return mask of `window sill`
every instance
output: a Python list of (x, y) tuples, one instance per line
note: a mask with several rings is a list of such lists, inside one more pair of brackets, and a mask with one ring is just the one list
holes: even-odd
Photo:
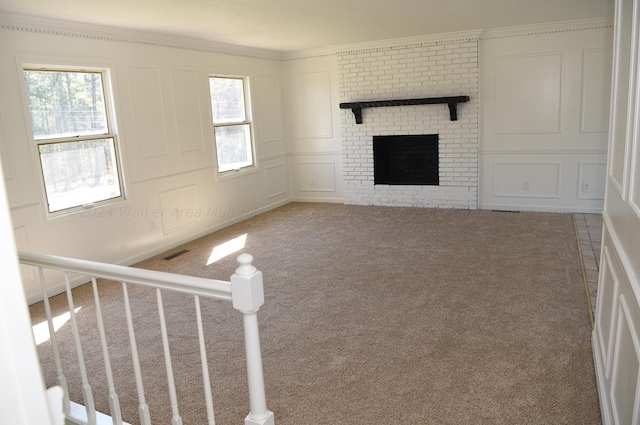
[(217, 180), (223, 181), (224, 180), (232, 179), (232, 178), (246, 175), (255, 173), (259, 171), (257, 164), (252, 166), (241, 168), (236, 170), (232, 170), (221, 172), (216, 173)]
[(108, 218), (115, 215), (114, 210), (120, 207), (127, 202), (127, 198), (123, 196), (109, 200), (101, 201), (94, 204), (88, 204), (63, 210), (52, 212), (47, 212), (45, 207), (45, 213), (46, 219), (51, 221), (78, 218), (83, 218), (87, 217), (92, 218)]

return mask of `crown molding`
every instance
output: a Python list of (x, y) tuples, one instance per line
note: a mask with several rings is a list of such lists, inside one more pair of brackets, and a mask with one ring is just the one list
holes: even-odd
[(347, 54), (365, 51), (369, 51), (382, 50), (394, 48), (403, 48), (434, 44), (444, 44), (465, 41), (476, 41), (483, 30), (466, 31), (445, 33), (393, 39), (381, 40), (333, 46), (321, 49), (307, 50), (286, 53), (284, 56), (285, 61), (290, 60), (305, 59), (342, 54)]
[(286, 52), (283, 55), (283, 61), (290, 61), (302, 59), (309, 59), (321, 57), (333, 56), (337, 53), (331, 48), (321, 48), (317, 49), (314, 49), (298, 51)]
[(481, 40), (525, 36), (556, 33), (579, 31), (609, 28), (613, 28), (613, 17), (598, 18), (568, 21), (555, 22), (518, 26), (490, 29), (483, 31), (479, 38)]
[(282, 60), (283, 56), (282, 52), (247, 47), (210, 41), (128, 29), (41, 18), (24, 15), (0, 13), (0, 30), (7, 31), (14, 31), (38, 34), (94, 40), (177, 49), (263, 59)]
[(291, 52), (285, 53), (283, 57), (285, 61), (305, 59), (366, 51), (410, 47), (433, 44), (441, 44), (458, 42), (534, 35), (589, 30), (608, 28), (613, 28), (613, 17), (599, 18), (556, 22), (489, 29), (455, 32), (404, 38), (340, 45), (321, 49)]
[(355, 53), (359, 52), (412, 47), (434, 44), (445, 44), (450, 43), (535, 35), (609, 28), (613, 28), (613, 17), (558, 22), (480, 30), (464, 31), (340, 45), (318, 49), (288, 52), (273, 51), (217, 42), (121, 28), (86, 24), (76, 22), (48, 19), (0, 12), (0, 30), (24, 32), (47, 35), (95, 40), (160, 47), (263, 59), (290, 61)]
[(420, 36), (403, 38), (383, 40), (334, 46), (330, 49), (336, 54), (347, 54), (357, 52), (388, 49), (393, 48), (404, 48), (435, 44), (444, 44), (468, 41), (474, 41), (478, 39), (483, 30), (475, 30), (445, 33)]

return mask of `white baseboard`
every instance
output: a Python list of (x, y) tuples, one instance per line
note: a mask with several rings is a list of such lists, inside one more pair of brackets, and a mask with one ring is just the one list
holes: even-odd
[(487, 203), (478, 205), (478, 209), (492, 210), (513, 211), (545, 212), (554, 213), (586, 213), (601, 214), (603, 209), (599, 208), (569, 207), (539, 206), (510, 204), (509, 205), (499, 204), (485, 204)]

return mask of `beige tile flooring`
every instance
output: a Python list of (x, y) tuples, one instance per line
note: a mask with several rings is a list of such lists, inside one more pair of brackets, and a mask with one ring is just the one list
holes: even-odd
[(592, 317), (595, 317), (596, 302), (601, 245), (602, 231), (602, 214), (578, 213), (574, 214), (574, 215), (580, 246), (585, 278), (588, 289), (592, 313)]

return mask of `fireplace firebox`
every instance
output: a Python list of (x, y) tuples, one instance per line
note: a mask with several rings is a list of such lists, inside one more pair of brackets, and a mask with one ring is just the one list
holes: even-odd
[(425, 135), (373, 136), (374, 172), (374, 184), (395, 185), (439, 185), (439, 166), (438, 143), (438, 134), (429, 134)]

